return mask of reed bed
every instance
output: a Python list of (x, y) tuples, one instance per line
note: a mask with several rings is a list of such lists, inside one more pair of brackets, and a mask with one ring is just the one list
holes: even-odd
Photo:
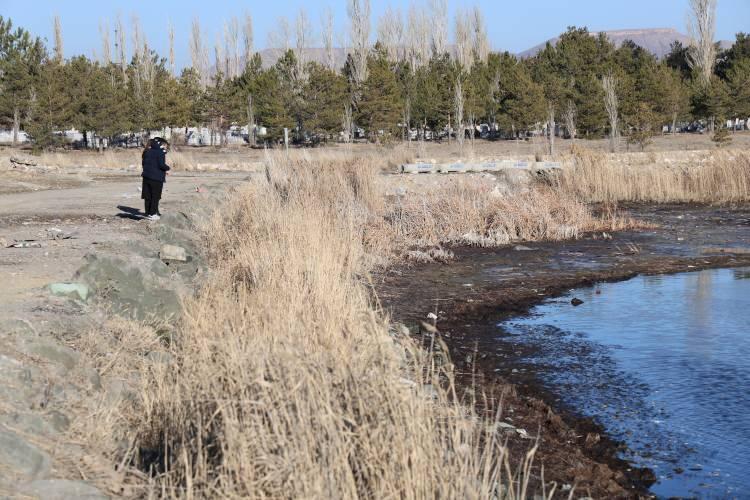
[(717, 151), (698, 161), (675, 164), (655, 164), (636, 165), (612, 161), (606, 154), (575, 147), (570, 166), (556, 179), (555, 188), (563, 193), (588, 202), (697, 203), (737, 203), (750, 201), (750, 154), (739, 150)]
[(371, 272), (400, 259), (449, 260), (452, 252), (437, 246), (449, 244), (501, 245), (515, 241), (572, 238), (586, 231), (612, 227), (619, 218), (598, 219), (580, 202), (549, 187), (538, 186), (505, 196), (485, 180), (469, 179), (387, 201), (379, 181), (383, 158), (339, 153), (267, 153), (264, 179), (237, 187), (199, 231), (211, 269), (196, 297), (184, 299), (184, 318), (166, 338), (159, 327), (116, 323), (82, 341), (103, 373), (112, 374), (138, 388), (127, 398), (101, 403), (77, 429), (110, 460), (122, 464), (118, 477), (102, 476), (109, 484), (121, 484), (120, 493), (133, 497), (222, 498), (474, 498), (521, 499), (535, 493), (552, 498), (555, 488), (531, 492), (528, 483), (544, 484), (540, 469), (534, 465), (534, 442), (525, 458), (511, 462), (498, 421), (500, 414), (478, 413), (474, 391), (457, 390), (446, 346), (436, 336), (431, 351), (414, 344), (409, 335), (382, 312), (370, 284)]

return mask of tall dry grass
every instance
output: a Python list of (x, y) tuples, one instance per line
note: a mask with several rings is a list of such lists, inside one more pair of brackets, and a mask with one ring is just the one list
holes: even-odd
[(745, 202), (750, 200), (750, 154), (738, 150), (714, 152), (703, 161), (678, 165), (636, 165), (611, 161), (607, 154), (575, 147), (570, 166), (556, 179), (555, 186), (562, 193), (589, 202), (613, 202), (624, 201), (654, 203), (687, 202), (706, 203), (724, 203)]
[(511, 463), (495, 417), (477, 413), (473, 393), (457, 392), (446, 348), (437, 337), (429, 353), (416, 345), (381, 312), (370, 285), (370, 271), (408, 254), (410, 249), (447, 243), (504, 244), (512, 241), (567, 238), (612, 222), (596, 219), (582, 204), (542, 186), (504, 197), (490, 183), (469, 179), (387, 202), (380, 180), (382, 158), (341, 153), (318, 155), (302, 152), (289, 155), (268, 154), (264, 179), (236, 189), (200, 231), (211, 270), (197, 297), (185, 300), (185, 316), (166, 343), (153, 328), (116, 325), (87, 339), (101, 372), (111, 373), (140, 387), (138, 391), (95, 410), (79, 430), (111, 459), (121, 463), (129, 495), (195, 498), (527, 498), (530, 480), (539, 481), (539, 471), (533, 465), (534, 447), (521, 463)]
[(197, 297), (185, 302), (186, 315), (168, 349), (175, 362), (150, 364), (145, 372), (137, 406), (122, 405), (129, 422), (130, 461), (153, 477), (139, 494), (193, 498), (525, 498), (528, 492), (533, 450), (524, 464), (510, 465), (503, 439), (490, 420), (475, 413), (471, 400), (465, 406), (455, 392), (451, 366), (442, 348), (428, 354), (394, 331), (374, 300), (367, 276), (374, 262), (366, 233), (384, 205), (375, 184), (375, 162), (353, 160), (333, 166), (302, 158), (287, 166), (271, 162), (266, 181), (237, 189), (204, 229), (212, 275)]

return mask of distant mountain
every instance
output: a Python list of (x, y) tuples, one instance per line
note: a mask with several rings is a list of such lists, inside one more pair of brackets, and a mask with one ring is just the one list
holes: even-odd
[[(662, 58), (668, 54), (670, 50), (670, 45), (675, 41), (679, 41), (684, 45), (688, 45), (690, 40), (689, 37), (672, 28), (656, 28), (652, 29), (611, 30), (602, 32), (619, 48), (626, 40), (631, 40), (640, 46), (655, 54), (658, 58)], [(559, 41), (559, 37), (555, 37), (543, 43), (517, 54), (521, 58), (527, 58), (532, 57), (545, 48), (546, 44), (550, 43), (554, 45)], [(732, 42), (721, 41), (722, 48), (731, 47)], [(598, 36), (599, 32), (591, 32), (591, 36)]]

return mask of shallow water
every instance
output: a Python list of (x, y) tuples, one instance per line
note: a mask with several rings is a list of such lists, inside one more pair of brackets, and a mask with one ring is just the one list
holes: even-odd
[[(657, 495), (714, 498), (742, 498), (750, 494), (750, 268), (729, 270), (712, 270), (666, 276), (639, 277), (626, 281), (577, 290), (534, 308), (528, 317), (513, 319), (498, 325), (515, 342), (533, 345), (535, 354), (526, 360), (564, 404), (584, 415), (594, 417), (615, 437), (627, 443), (629, 450), (624, 457), (636, 464), (653, 468), (658, 480), (651, 490)], [(582, 299), (585, 303), (575, 308), (570, 303), (573, 296)]]

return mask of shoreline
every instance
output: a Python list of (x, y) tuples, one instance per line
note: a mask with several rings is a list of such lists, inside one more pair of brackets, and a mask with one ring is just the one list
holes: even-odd
[[(657, 479), (651, 470), (633, 467), (619, 456), (625, 445), (609, 437), (605, 429), (594, 420), (561, 403), (553, 388), (545, 387), (535, 372), (520, 369), (521, 359), (531, 354), (499, 338), (498, 322), (527, 313), (533, 306), (577, 288), (608, 282), (624, 281), (639, 275), (671, 274), (705, 269), (750, 266), (750, 257), (742, 247), (747, 212), (745, 208), (721, 208), (692, 205), (633, 206), (633, 217), (660, 225), (656, 230), (617, 232), (604, 239), (594, 233), (575, 241), (537, 243), (490, 249), (463, 247), (452, 248), (457, 260), (447, 264), (423, 264), (395, 269), (383, 275), (376, 289), (383, 306), (395, 320), (402, 322), (414, 332), (429, 311), (438, 314), (437, 327), (456, 365), (458, 383), (464, 387), (476, 387), (486, 398), (485, 409), (492, 412), (502, 405), (504, 418), (516, 428), (523, 428), (531, 435), (540, 434), (538, 458), (544, 465), (544, 481), (573, 485), (593, 496), (638, 497), (650, 496), (648, 489)], [(534, 442), (513, 437), (508, 442), (514, 456), (522, 457)], [(724, 252), (716, 245), (710, 249), (710, 241), (728, 242)], [(537, 466), (535, 473), (541, 487), (541, 469)], [(692, 224), (693, 219), (706, 221), (701, 225)], [(679, 239), (686, 244), (673, 245)]]

